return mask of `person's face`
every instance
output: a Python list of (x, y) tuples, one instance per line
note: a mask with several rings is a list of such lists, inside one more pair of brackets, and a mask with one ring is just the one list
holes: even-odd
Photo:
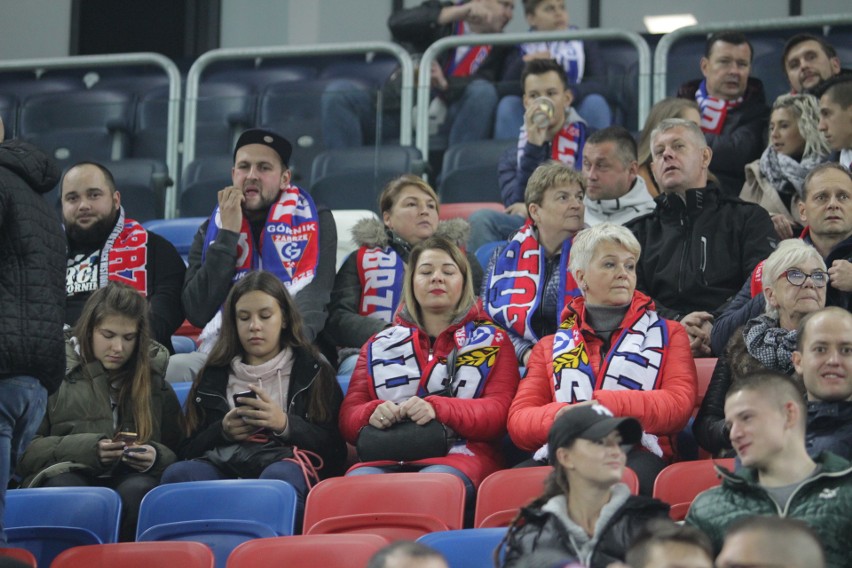
[(713, 97), (725, 100), (735, 100), (745, 93), (751, 66), (750, 58), (751, 54), (748, 44), (735, 45), (722, 41), (716, 41), (711, 48), (710, 57), (702, 57), (700, 67), (705, 79), (708, 94)]
[(245, 362), (250, 365), (258, 365), (270, 360), (280, 353), (280, 336), (284, 325), (282, 312), (278, 303), (273, 297), (261, 291), (253, 291), (245, 294), (235, 303), (235, 309), (237, 332), (240, 343), (245, 353)]
[(681, 542), (666, 542), (658, 544), (652, 545), (649, 551), (645, 565), (649, 568), (713, 568), (713, 559), (703, 550), (697, 546)]
[(570, 447), (557, 449), (556, 455), (557, 460), (568, 473), (570, 481), (574, 477), (582, 478), (593, 484), (608, 487), (621, 481), (626, 461), (626, 455), (621, 445), (622, 441), (620, 433), (616, 430), (600, 440), (594, 441), (577, 438)]
[[(817, 287), (811, 277), (807, 277), (801, 286), (797, 286), (789, 282), (787, 277), (783, 273), (771, 285), (764, 288), (767, 302), (778, 310), (781, 326), (787, 329), (795, 329), (800, 319), (806, 315), (822, 308), (825, 303), (826, 287)], [(805, 261), (787, 267), (788, 270), (793, 269), (808, 275), (818, 271), (827, 277), (823, 269), (815, 259), (810, 258)]]
[(852, 401), (852, 316), (827, 312), (813, 316), (808, 322), (802, 349), (793, 353), (792, 361), (797, 373), (802, 377), (810, 400), (830, 402), (843, 401)]
[(770, 538), (765, 538), (760, 531), (742, 531), (726, 537), (721, 551), (716, 559), (716, 568), (794, 568), (799, 564), (778, 556), (777, 546), (773, 546)]
[(803, 155), (805, 146), (805, 141), (800, 132), (798, 126), (798, 120), (794, 113), (788, 108), (780, 108), (773, 111), (770, 118), (769, 131), (769, 139), (772, 146), (779, 154), (783, 154), (797, 159)]
[(383, 568), (449, 568), (446, 562), (439, 556), (415, 557), (400, 551), (386, 557)]
[(681, 111), (679, 118), (692, 122), (700, 127), (701, 123), (701, 117), (699, 112), (696, 108), (688, 107)]
[(554, 113), (551, 119), (549, 129), (559, 129), (565, 121), (565, 108), (570, 105), (573, 99), (570, 91), (565, 88), (559, 75), (554, 71), (549, 71), (539, 75), (530, 74), (526, 77), (524, 85), (524, 105), (528, 108), (538, 97), (548, 97), (554, 104)]
[(384, 224), (408, 243), (414, 245), (432, 236), (437, 228), (438, 222), (437, 204), (433, 198), (416, 186), (411, 185), (403, 188), (397, 196), (396, 200), (390, 210), (383, 213)]
[(428, 249), (421, 253), (414, 268), (413, 283), (413, 290), (414, 296), (422, 311), (437, 314), (448, 314), (455, 310), (460, 300), (464, 283), (461, 271), (448, 253), (438, 249)]
[(833, 150), (838, 151), (852, 147), (852, 105), (844, 109), (827, 94), (824, 94), (820, 100), (820, 117), (818, 128), (824, 135), (829, 145)]
[(280, 157), (272, 148), (262, 144), (249, 144), (239, 148), (236, 154), (235, 164), (232, 170), (232, 184), (242, 190), (244, 198), (243, 209), (248, 212), (265, 212), (277, 199), (281, 190), (288, 186), (290, 178), (290, 171), (283, 168)]
[(620, 306), (627, 304), (632, 300), (636, 285), (636, 256), (619, 245), (611, 242), (601, 242), (595, 249), (587, 270), (576, 270), (576, 276), (584, 292), (587, 304), (598, 305)]
[(589, 199), (595, 201), (617, 199), (627, 194), (638, 173), (638, 163), (634, 161), (627, 165), (623, 164), (617, 153), (617, 147), (615, 142), (605, 142), (598, 144), (586, 144), (583, 150), (583, 173), (586, 179), (586, 192)]
[(532, 14), (527, 14), (526, 17), (529, 26), (539, 31), (550, 31), (567, 29), (569, 22), (569, 15), (564, 0), (543, 0), (534, 9)]
[(128, 317), (116, 315), (106, 316), (93, 330), (92, 347), (94, 356), (103, 366), (106, 370), (111, 371), (120, 369), (128, 362), (135, 352), (138, 336), (139, 323)]
[(681, 192), (693, 188), (705, 187), (707, 170), (711, 159), (712, 153), (708, 146), (700, 147), (689, 132), (684, 127), (678, 126), (660, 133), (652, 142), (652, 171), (658, 184), (666, 192)]
[(806, 40), (796, 45), (788, 52), (785, 62), (785, 66), (787, 77), (793, 91), (800, 93), (804, 90), (813, 88), (822, 82), (839, 73), (840, 63), (838, 58), (829, 58), (819, 43), (814, 40)]
[(852, 232), (852, 180), (842, 172), (829, 168), (814, 176), (809, 183), (804, 202), (800, 202), (799, 211), (803, 221), (809, 226), (812, 233), (821, 237), (836, 239), (844, 238)]
[(738, 391), (726, 399), (724, 409), (726, 425), (729, 429), (732, 446), (745, 467), (765, 468), (769, 461), (783, 449), (788, 422), (784, 407), (780, 407), (773, 396), (768, 396), (764, 393), (746, 389)]
[(90, 165), (83, 165), (70, 169), (64, 178), (61, 190), (62, 213), (65, 226), (69, 234), (83, 233), (98, 229), (107, 223), (111, 227), (120, 204), (120, 197), (117, 191), (112, 193), (102, 172), (97, 167)]
[(556, 238), (557, 234), (564, 239), (574, 235), (583, 228), (584, 220), (584, 206), (583, 202), (584, 192), (580, 186), (575, 184), (564, 186), (553, 187), (544, 191), (541, 204), (530, 203), (530, 214), (543, 239)]

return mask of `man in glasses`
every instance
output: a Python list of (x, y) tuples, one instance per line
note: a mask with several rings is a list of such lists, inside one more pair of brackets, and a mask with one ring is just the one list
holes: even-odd
[[(800, 237), (816, 248), (825, 260), (829, 275), (829, 284), (826, 294), (826, 306), (836, 306), (849, 310), (852, 306), (852, 228), (852, 175), (848, 169), (835, 162), (828, 162), (813, 169), (805, 179), (803, 186), (803, 200), (799, 204), (799, 213), (806, 228)], [(748, 321), (764, 312), (765, 301), (759, 285), (760, 277), (756, 270), (751, 279), (746, 282), (724, 312), (716, 320), (711, 333), (711, 346), (715, 356), (721, 354), (734, 331)]]

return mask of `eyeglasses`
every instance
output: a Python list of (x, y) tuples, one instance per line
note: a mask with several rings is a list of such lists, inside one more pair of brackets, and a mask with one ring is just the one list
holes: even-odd
[(807, 274), (798, 269), (788, 269), (780, 275), (785, 277), (789, 283), (795, 286), (802, 286), (805, 282), (807, 278), (810, 278), (815, 288), (823, 288), (827, 285), (829, 278), (828, 272), (817, 270), (810, 274)]

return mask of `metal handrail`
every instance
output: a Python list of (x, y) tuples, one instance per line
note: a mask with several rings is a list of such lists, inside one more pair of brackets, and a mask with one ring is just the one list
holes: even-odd
[[(179, 162), (179, 130), (178, 117), (181, 94), (181, 77), (177, 67), (169, 58), (157, 53), (143, 52), (139, 53), (76, 56), (56, 58), (24, 59), (0, 62), (0, 71), (52, 69), (67, 69), (85, 67), (106, 67), (136, 65), (156, 65), (164, 70), (169, 80), (169, 98), (167, 120), (166, 164), (173, 179), (177, 179)], [(167, 218), (174, 212), (175, 194), (175, 185), (166, 188), (165, 199), (165, 214)]]
[(335, 43), (296, 47), (286, 46), (255, 48), (225, 48), (209, 51), (199, 57), (191, 67), (187, 76), (186, 96), (184, 120), (184, 165), (189, 164), (195, 157), (196, 138), (195, 133), (200, 80), (202, 73), (210, 64), (221, 61), (266, 57), (318, 56), (335, 54), (381, 52), (392, 54), (400, 62), (402, 83), (400, 121), (400, 144), (404, 146), (411, 144), (411, 114), (413, 82), (413, 65), (410, 55), (399, 45), (389, 42), (357, 42), (353, 43)]
[(827, 15), (777, 18), (758, 21), (718, 23), (684, 27), (664, 35), (660, 40), (655, 50), (654, 57), (653, 89), (655, 102), (666, 97), (667, 58), (673, 44), (685, 36), (708, 34), (724, 31), (760, 31), (791, 28), (845, 24), (852, 24), (852, 15)]
[(428, 126), (428, 112), (430, 88), (430, 73), (432, 62), (441, 52), (455, 47), (469, 45), (500, 45), (547, 41), (590, 40), (603, 40), (612, 39), (623, 40), (633, 45), (639, 53), (638, 104), (639, 124), (643, 124), (650, 106), (650, 95), (651, 55), (649, 46), (637, 32), (613, 29), (595, 29), (593, 30), (569, 30), (554, 32), (538, 32), (487, 34), (468, 34), (440, 39), (431, 45), (424, 53), (420, 61), (418, 76), (416, 112), (416, 145), (425, 158), (428, 154), (429, 137)]

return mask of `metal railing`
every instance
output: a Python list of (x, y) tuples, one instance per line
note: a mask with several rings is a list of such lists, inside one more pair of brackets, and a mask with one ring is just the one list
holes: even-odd
[(428, 156), (429, 137), (428, 126), (428, 110), (430, 94), (430, 71), (432, 63), (443, 52), (454, 47), (472, 45), (496, 45), (517, 44), (530, 42), (581, 40), (621, 40), (632, 44), (638, 52), (638, 105), (639, 125), (643, 124), (650, 107), (650, 93), (651, 55), (649, 46), (638, 33), (614, 29), (596, 29), (594, 30), (571, 30), (555, 32), (532, 32), (508, 34), (473, 34), (443, 38), (434, 43), (424, 52), (419, 64), (416, 106), (416, 145), (424, 157)]
[(819, 26), (852, 24), (852, 15), (839, 15), (832, 15), (776, 18), (758, 21), (718, 23), (680, 28), (663, 36), (655, 49), (654, 58), (653, 89), (655, 102), (665, 98), (666, 94), (667, 67), (668, 55), (675, 43), (686, 36), (703, 35), (725, 31), (755, 32), (760, 31)]

